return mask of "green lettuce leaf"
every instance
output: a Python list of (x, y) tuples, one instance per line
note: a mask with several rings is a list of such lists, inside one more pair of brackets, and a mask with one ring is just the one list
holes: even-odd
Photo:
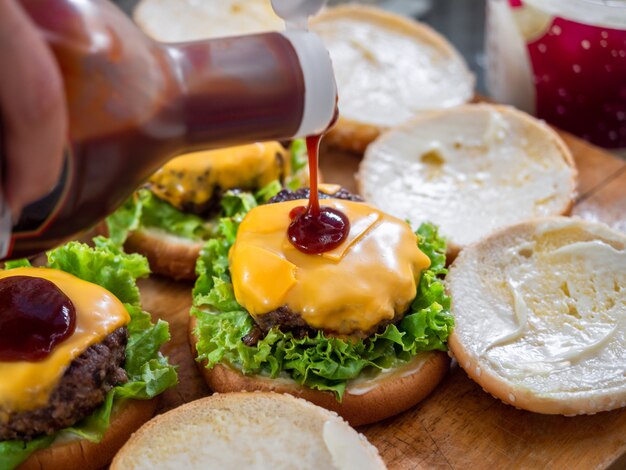
[(6, 270), (24, 267), (31, 267), (32, 265), (28, 259), (19, 259), (17, 260), (12, 260), (5, 262), (4, 269)]
[(304, 139), (294, 139), (289, 148), (290, 156), (291, 175), (288, 177), (285, 185), (287, 189), (294, 190), (304, 186), (308, 186), (308, 155), (306, 145)]
[[(140, 255), (123, 253), (117, 244), (108, 239), (97, 237), (93, 248), (78, 242), (71, 242), (47, 253), (48, 261), (47, 266), (65, 271), (87, 281), (100, 285), (110, 291), (123, 303), (131, 318), (127, 326), (129, 338), (126, 350), (126, 359), (124, 367), (128, 376), (128, 382), (116, 387), (109, 392), (104, 403), (90, 416), (73, 426), (60, 431), (52, 436), (38, 438), (28, 443), (20, 441), (0, 441), (0, 470), (9, 470), (14, 468), (36, 450), (49, 446), (55, 438), (73, 436), (95, 442), (100, 441), (109, 425), (111, 413), (124, 399), (151, 399), (177, 383), (177, 371), (159, 351), (160, 347), (170, 339), (168, 324), (160, 320), (153, 324), (150, 314), (141, 309), (139, 291), (136, 282), (137, 278), (148, 277), (149, 271), (147, 260)], [(24, 262), (10, 262), (9, 268), (25, 266)]]
[(419, 248), (431, 259), (431, 267), (421, 273), (416, 296), (403, 320), (396, 325), (389, 325), (384, 331), (367, 340), (348, 341), (326, 336), (320, 332), (314, 337), (294, 338), (292, 334), (273, 329), (253, 347), (246, 346), (241, 340), (253, 327), (252, 317), (236, 302), (228, 269), (228, 252), (233, 242), (241, 215), (223, 219), (219, 223), (220, 235), (205, 244), (197, 264), (198, 279), (193, 291), (194, 305), (191, 312), (198, 320), (196, 331), (198, 360), (207, 362), (208, 369), (222, 362), (230, 363), (246, 374), (260, 374), (275, 377), (286, 374), (298, 383), (315, 389), (332, 391), (340, 401), (348, 380), (355, 378), (365, 370), (385, 369), (409, 360), (421, 351), (447, 350), (446, 342), (455, 322), (449, 312), (450, 302), (440, 277), (446, 274), (445, 263), (446, 243), (432, 224), (422, 224), (417, 232)]
[(55, 438), (54, 436), (45, 436), (33, 440), (29, 442), (17, 441), (18, 440), (0, 442), (0, 470), (12, 470), (28, 458), (31, 454), (40, 449), (48, 447), (52, 443)]

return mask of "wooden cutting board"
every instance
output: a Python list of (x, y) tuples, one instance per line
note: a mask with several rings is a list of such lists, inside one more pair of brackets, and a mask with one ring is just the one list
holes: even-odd
[[(416, 407), (396, 417), (360, 429), (379, 450), (389, 469), (454, 469), (504, 468), (555, 469), (626, 468), (626, 409), (573, 418), (543, 415), (517, 410), (494, 399), (468, 378), (462, 369), (453, 365), (449, 374), (433, 393)], [(179, 367), (180, 385), (164, 394), (159, 408), (162, 412), (211, 393), (197, 371), (187, 340), (188, 314), (191, 302), (190, 283), (178, 283), (162, 278), (155, 277), (140, 282), (145, 308), (155, 316), (169, 321), (173, 339), (163, 350)], [(579, 172), (578, 198), (573, 214), (587, 219), (602, 221), (626, 233), (626, 162), (567, 134), (561, 134), (574, 154)], [(325, 181), (338, 183), (356, 191), (354, 177), (361, 157), (323, 148), (320, 164)]]

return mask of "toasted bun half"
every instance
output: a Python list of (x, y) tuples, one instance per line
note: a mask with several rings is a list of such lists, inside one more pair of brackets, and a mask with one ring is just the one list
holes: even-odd
[(100, 443), (93, 443), (83, 439), (71, 440), (61, 443), (55, 443), (50, 447), (35, 452), (16, 469), (19, 470), (98, 470), (109, 464), (117, 452), (134, 432), (153, 416), (159, 399), (155, 398), (150, 400), (128, 400), (121, 403), (118, 408), (114, 409), (109, 427)]
[[(376, 422), (402, 412), (412, 407), (425, 398), (434, 389), (448, 372), (450, 360), (447, 354), (439, 351), (435, 351), (420, 354), (404, 366), (370, 380), (364, 379), (349, 383), (341, 403), (337, 401), (334, 394), (330, 392), (315, 390), (302, 386), (287, 378), (274, 379), (257, 375), (247, 376), (235, 369), (226, 365), (218, 365), (211, 369), (207, 369), (204, 363), (197, 363), (200, 371), (211, 390), (221, 393), (247, 391), (255, 391), (285, 393), (304, 399), (337, 413), (345, 419), (353, 426), (358, 426)], [(196, 324), (196, 317), (190, 317), (190, 340), (194, 357), (198, 355), (195, 348), (196, 338), (193, 332)]]
[(451, 311), (457, 324), (449, 340), (450, 349), (468, 375), (492, 395), (513, 406), (540, 413), (569, 415), (590, 414), (626, 406), (626, 236), (600, 224), (562, 217), (536, 219), (504, 229), (463, 250), (452, 265), (446, 279), (447, 287), (453, 300)]
[(392, 215), (409, 220), (414, 227), (425, 221), (436, 223), (448, 241), (449, 257), (453, 258), (459, 250), (497, 229), (535, 217), (568, 214), (573, 205), (577, 176), (571, 153), (558, 134), (542, 122), (514, 108), (484, 104), (475, 104), (425, 114), (384, 134), (369, 147), (360, 166), (357, 178), (360, 192), (367, 201)]
[(405, 122), (422, 111), (446, 108), (467, 102), (473, 97), (474, 78), (461, 56), (446, 39), (426, 25), (381, 9), (353, 4), (326, 9), (310, 21), (311, 29), (321, 36), (332, 57), (338, 90), (340, 118), (335, 127), (326, 138), (328, 142), (348, 150), (361, 152), (385, 129)]
[(376, 449), (361, 435), (333, 413), (305, 401), (286, 395), (271, 393), (234, 393), (224, 395), (218, 394), (189, 403), (157, 417), (142, 427), (119, 452), (111, 466), (111, 470), (186, 469), (269, 469), (273, 468), (378, 470), (386, 468)]

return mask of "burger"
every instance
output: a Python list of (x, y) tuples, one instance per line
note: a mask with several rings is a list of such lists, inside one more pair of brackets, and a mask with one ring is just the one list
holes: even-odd
[(97, 237), (95, 249), (75, 241), (47, 253), (46, 267), (32, 267), (28, 261), (9, 262), (0, 274), (0, 427), (0, 465), (1, 469), (98, 469), (109, 463), (117, 450), (133, 432), (152, 416), (156, 407), (156, 396), (177, 383), (176, 370), (158, 350), (169, 338), (168, 325), (161, 321), (153, 323), (149, 314), (141, 309), (136, 279), (149, 274), (147, 260), (139, 255), (128, 255), (121, 252), (108, 240)]
[(195, 279), (195, 263), (204, 242), (216, 235), (218, 218), (232, 215), (239, 210), (232, 202), (240, 202), (242, 198), (231, 199), (232, 192), (242, 196), (246, 204), (264, 203), (284, 187), (297, 188), (308, 181), (306, 149), (302, 139), (291, 142), (289, 150), (277, 142), (266, 142), (208, 151), (195, 152), (177, 157), (158, 170), (123, 206), (107, 219), (107, 227), (110, 238), (119, 244), (124, 244), (126, 251), (141, 253), (148, 258), (152, 271), (177, 279)]
[(319, 254), (305, 254), (290, 243), (287, 236), (291, 210), (306, 205), (309, 189), (283, 190), (269, 201), (236, 218), (221, 218), (218, 227), (219, 235), (205, 244), (198, 262), (198, 278), (194, 287), (190, 326), (191, 342), (202, 372), (210, 388), (218, 392), (263, 390), (293, 394), (337, 412), (354, 426), (374, 422), (408, 409), (431, 392), (448, 370), (447, 339), (453, 327), (449, 300), (444, 290), (446, 244), (433, 225), (423, 223), (415, 233), (407, 223), (374, 208), (343, 188), (326, 186), (319, 196), (323, 205), (343, 212), (351, 223), (347, 238), (333, 250)]

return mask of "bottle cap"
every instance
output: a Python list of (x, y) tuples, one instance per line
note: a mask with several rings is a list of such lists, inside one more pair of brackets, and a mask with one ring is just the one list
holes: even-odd
[(299, 59), (304, 78), (305, 92), (304, 112), (300, 127), (295, 137), (320, 134), (327, 130), (335, 116), (337, 97), (337, 90), (330, 55), (319, 36), (309, 31), (294, 29), (281, 32), (292, 44)]

